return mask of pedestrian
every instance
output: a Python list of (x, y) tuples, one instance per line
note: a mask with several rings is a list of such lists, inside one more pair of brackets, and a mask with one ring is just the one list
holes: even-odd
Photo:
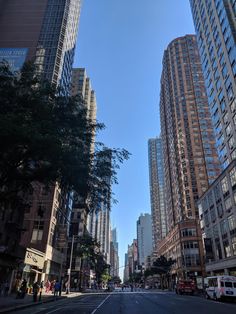
[(53, 295), (54, 293), (54, 288), (56, 280), (54, 280), (51, 282), (50, 289)]
[(48, 293), (49, 293), (51, 286), (51, 284), (49, 280), (47, 280), (45, 284), (45, 289), (46, 287), (45, 292)]
[(21, 293), (21, 298), (24, 298), (27, 291), (27, 283), (26, 279), (23, 279), (20, 289)]
[(45, 282), (41, 281), (39, 289), (39, 297), (38, 301), (41, 301), (42, 295), (44, 284), (44, 283)]
[(39, 290), (39, 284), (36, 282), (34, 282), (33, 287), (33, 301), (36, 302), (37, 302), (37, 297)]
[(4, 284), (4, 296), (7, 296), (9, 291), (9, 282), (6, 280)]
[(60, 290), (61, 286), (60, 282), (57, 280), (54, 286), (54, 299), (57, 300)]

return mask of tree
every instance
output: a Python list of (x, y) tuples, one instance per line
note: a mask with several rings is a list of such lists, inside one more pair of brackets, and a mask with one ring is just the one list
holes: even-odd
[(83, 271), (84, 263), (87, 259), (87, 262), (91, 265), (89, 266), (94, 266), (96, 263), (99, 252), (100, 247), (99, 243), (88, 234), (84, 234), (83, 236), (78, 238), (77, 245), (76, 253), (75, 255), (79, 256), (81, 259), (80, 267), (80, 271), (79, 288), (82, 289), (83, 281)]
[(73, 191), (88, 205), (87, 209), (93, 210), (99, 202), (106, 201), (106, 192), (111, 194), (111, 183), (117, 183), (117, 170), (122, 162), (129, 158), (129, 153), (123, 149), (111, 149), (100, 143), (95, 143), (95, 152), (91, 148), (95, 133), (104, 128), (104, 124), (96, 123), (89, 119), (83, 99), (79, 96), (73, 97), (65, 96), (60, 88), (55, 88), (48, 82), (37, 76), (33, 64), (27, 63), (23, 67), (19, 75), (11, 72), (6, 64), (0, 65), (0, 190), (0, 204), (2, 208), (6, 208), (10, 202), (14, 200), (19, 203), (25, 203), (25, 196), (33, 187), (33, 182), (38, 182), (48, 186), (57, 181), (61, 188), (68, 192)]
[(162, 255), (154, 261), (152, 267), (151, 266), (151, 270), (154, 274), (158, 274), (160, 275), (161, 283), (161, 288), (163, 288), (164, 284), (164, 280), (167, 280), (169, 286), (169, 277), (171, 268), (174, 263), (175, 265), (176, 260), (174, 260), (171, 258), (170, 258), (167, 260), (165, 256)]

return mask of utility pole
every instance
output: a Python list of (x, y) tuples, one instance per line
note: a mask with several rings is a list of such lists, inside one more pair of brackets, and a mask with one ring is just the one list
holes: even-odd
[(70, 293), (71, 281), (71, 275), (72, 261), (73, 255), (74, 239), (74, 234), (72, 237), (71, 249), (70, 256), (70, 262), (68, 272), (68, 284), (66, 294), (69, 294)]

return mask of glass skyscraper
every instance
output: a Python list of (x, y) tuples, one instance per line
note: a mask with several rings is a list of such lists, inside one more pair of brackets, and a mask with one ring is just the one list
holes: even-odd
[(190, 0), (191, 8), (196, 31), (202, 66), (210, 109), (215, 132), (217, 149), (220, 160), (224, 169), (236, 156), (236, 64), (236, 0)]
[(22, 3), (18, 0), (0, 0), (0, 60), (5, 59), (12, 62), (12, 54), (16, 55), (14, 61), (18, 68), (22, 65), (25, 60), (33, 60), (37, 64), (39, 72), (43, 73), (44, 77), (56, 85), (61, 84), (68, 93), (71, 81), (72, 69), (80, 12), (81, 0), (26, 0)]
[(162, 151), (162, 142), (161, 138), (157, 137), (152, 139), (149, 139), (148, 144), (149, 175), (150, 194), (151, 206), (152, 226), (153, 244), (153, 248), (154, 252), (158, 252), (158, 245), (161, 239), (163, 239), (166, 235), (166, 212), (164, 196), (164, 171), (163, 167), (164, 165)]

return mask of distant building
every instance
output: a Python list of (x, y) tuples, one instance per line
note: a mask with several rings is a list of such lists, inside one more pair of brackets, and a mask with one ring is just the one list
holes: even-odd
[(158, 253), (158, 247), (160, 240), (164, 238), (167, 232), (166, 219), (165, 195), (164, 176), (164, 167), (162, 147), (162, 142), (161, 138), (157, 138), (149, 139), (148, 144), (149, 175), (150, 194), (151, 206), (152, 224), (153, 244), (153, 250)]
[(119, 255), (118, 248), (117, 235), (116, 228), (114, 228), (111, 230), (111, 234), (110, 251), (110, 272), (111, 276), (115, 276), (119, 277)]
[(129, 272), (128, 257), (128, 253), (125, 253), (125, 262), (124, 269), (123, 282), (127, 282), (129, 279)]
[(147, 257), (147, 256), (151, 255), (152, 251), (152, 226), (151, 215), (147, 213), (143, 214), (145, 215), (141, 214), (137, 222), (137, 236), (138, 256), (138, 265), (140, 266), (145, 265), (145, 261)]

